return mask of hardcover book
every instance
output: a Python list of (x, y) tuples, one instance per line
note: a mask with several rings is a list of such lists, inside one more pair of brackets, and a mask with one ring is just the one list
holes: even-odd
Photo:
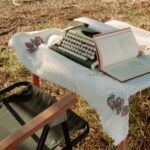
[(119, 30), (110, 32), (103, 34), (99, 34), (94, 36), (94, 39), (96, 43), (97, 51), (97, 56), (100, 70), (114, 78), (122, 82), (123, 82), (145, 74), (150, 72), (150, 56), (148, 55), (143, 56), (145, 55), (139, 56), (139, 54), (138, 45), (134, 36), (130, 28), (127, 28)]

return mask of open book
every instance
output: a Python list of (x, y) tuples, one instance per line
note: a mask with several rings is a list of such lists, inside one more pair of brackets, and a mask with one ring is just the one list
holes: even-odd
[(150, 72), (150, 56), (139, 56), (138, 53), (139, 55), (138, 45), (132, 32), (130, 28), (127, 28), (119, 30), (103, 34), (95, 35), (94, 38), (97, 48), (97, 55), (99, 63), (100, 69), (101, 70), (105, 73), (122, 82), (123, 82), (136, 77)]

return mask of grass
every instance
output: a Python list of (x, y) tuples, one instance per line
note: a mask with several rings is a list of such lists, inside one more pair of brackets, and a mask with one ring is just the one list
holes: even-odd
[[(30, 3), (26, 1), (21, 1), (22, 6), (13, 6), (10, 1), (0, 1), (0, 11), (1, 9), (0, 18), (0, 89), (1, 89), (19, 80), (19, 81), (26, 80), (31, 81), (31, 77), (30, 73), (19, 61), (16, 57), (14, 51), (7, 51), (11, 49), (7, 46), (9, 38), (15, 33), (21, 31), (27, 31), (38, 30), (53, 27), (59, 27), (63, 28), (72, 23), (71, 20), (79, 16), (87, 16), (91, 17), (105, 21), (112, 19), (116, 19), (124, 21), (147, 30), (150, 30), (150, 1), (137, 1), (129, 0), (125, 1), (121, 0), (110, 0), (106, 1), (102, 0), (95, 0), (94, 2), (90, 0), (57, 0), (53, 1), (44, 0), (40, 2), (32, 0)], [(148, 150), (150, 146), (150, 89), (147, 89), (141, 92), (143, 93), (138, 93), (131, 97), (132, 100), (130, 104), (130, 126), (128, 138), (128, 146), (129, 150)], [(107, 136), (103, 130), (98, 116), (96, 112), (86, 103), (85, 99), (78, 95), (74, 93), (78, 97), (79, 102), (74, 110), (82, 116), (89, 122), (90, 126), (90, 133), (88, 137), (83, 141), (77, 145), (76, 149), (100, 150), (112, 150), (116, 148), (112, 144), (113, 141)], [(42, 80), (41, 83), (42, 87), (50, 93), (54, 97), (59, 100), (62, 96), (66, 94), (72, 92), (52, 83)]]

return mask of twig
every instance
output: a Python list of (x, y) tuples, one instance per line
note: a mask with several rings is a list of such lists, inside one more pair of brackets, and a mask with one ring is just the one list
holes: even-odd
[(0, 34), (0, 36), (7, 34), (10, 32), (15, 30), (17, 28), (14, 27), (8, 30), (4, 31), (3, 30)]
[(11, 0), (13, 1), (13, 5), (18, 6), (20, 6), (20, 4), (15, 2), (15, 0)]

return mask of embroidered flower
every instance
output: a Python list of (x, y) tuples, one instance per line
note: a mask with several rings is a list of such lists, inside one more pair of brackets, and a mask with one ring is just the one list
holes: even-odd
[(114, 94), (110, 94), (110, 95), (107, 100), (107, 105), (114, 111), (116, 111), (116, 114), (119, 114), (117, 115), (121, 114), (121, 116), (125, 116), (129, 111), (129, 110), (128, 106), (124, 106), (124, 99), (120, 97), (115, 97), (115, 95)]
[(28, 49), (26, 50), (29, 51), (31, 53), (35, 52), (42, 43), (44, 43), (43, 39), (39, 36), (37, 36), (33, 39), (30, 39), (30, 42), (26, 42), (25, 45)]
[(25, 44), (28, 49), (26, 50), (29, 51), (31, 53), (35, 51), (36, 51), (37, 48), (34, 46), (35, 45), (29, 42), (26, 42)]
[(36, 36), (34, 42), (34, 43), (37, 47), (43, 43), (44, 43), (43, 39), (41, 38), (42, 37)]
[(112, 94), (108, 97), (107, 101), (107, 105), (113, 110), (115, 109), (114, 100), (115, 96), (116, 95)]
[(128, 114), (129, 110), (129, 105), (128, 107), (127, 105), (123, 107), (121, 114), (121, 116), (124, 116)]
[(116, 111), (117, 115), (118, 114), (122, 111), (122, 107), (124, 103), (124, 99), (123, 99), (119, 97), (117, 97), (115, 101), (114, 100)]

